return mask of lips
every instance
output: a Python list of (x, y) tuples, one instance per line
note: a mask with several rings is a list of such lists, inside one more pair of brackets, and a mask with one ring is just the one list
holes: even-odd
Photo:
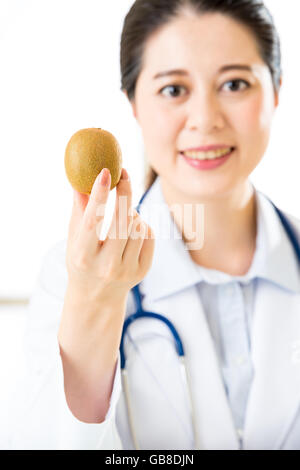
[(183, 156), (183, 157), (192, 158), (198, 158), (205, 159), (218, 158), (225, 154), (232, 153), (235, 149), (235, 147), (231, 147), (229, 146), (227, 147), (222, 147), (218, 149), (207, 151), (201, 151), (197, 150), (189, 151), (188, 150), (179, 152), (179, 154)]
[(217, 150), (230, 148), (231, 150), (235, 148), (234, 146), (226, 144), (216, 144), (214, 145), (210, 145), (192, 148), (185, 149), (180, 151), (180, 153), (189, 152), (199, 152), (203, 151), (204, 152), (213, 151)]
[[(186, 163), (195, 169), (202, 170), (213, 170), (222, 166), (231, 158), (232, 154), (234, 154), (234, 151), (229, 151), (231, 152), (228, 152), (224, 155), (219, 157), (206, 159), (207, 158), (193, 157), (191, 158), (180, 152), (181, 158), (183, 158)], [(203, 152), (202, 156), (205, 156), (205, 152)], [(198, 152), (198, 156), (199, 154), (201, 152)]]

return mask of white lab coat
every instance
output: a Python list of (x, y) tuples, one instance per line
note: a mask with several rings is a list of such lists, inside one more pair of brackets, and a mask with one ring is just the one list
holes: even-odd
[[(25, 381), (14, 399), (15, 419), (10, 419), (11, 429), (10, 448), (18, 449), (133, 449), (130, 436), (120, 375), (120, 356), (109, 410), (104, 422), (99, 424), (82, 423), (72, 415), (65, 400), (62, 368), (57, 341), (57, 334), (67, 280), (65, 261), (66, 239), (52, 247), (45, 256), (28, 311), (29, 322), (26, 339), (26, 351), (30, 372), (26, 371)], [(283, 230), (271, 204), (263, 194), (258, 192), (259, 199), (268, 213), (269, 233), (272, 238), (273, 248), (278, 250), (278, 267), (274, 266), (274, 273), (289, 267), (287, 283), (293, 288), (290, 292), (266, 281), (257, 293), (254, 309), (251, 350), (255, 373), (247, 405), (243, 449), (300, 449), (300, 282), (299, 265), (289, 244), (281, 245)], [(194, 407), (197, 433), (201, 449), (239, 449), (238, 439), (224, 387), (213, 341), (195, 282), (198, 275), (181, 240), (156, 240), (153, 264), (141, 285), (144, 309), (163, 314), (171, 320), (179, 332), (184, 345)], [(127, 335), (125, 343), (135, 426), (141, 449), (191, 449), (193, 445), (193, 434), (186, 393), (179, 373), (178, 360), (167, 327), (156, 320), (140, 319), (130, 329), (130, 333), (143, 357), (139, 356)], [(159, 181), (157, 179), (144, 201), (143, 205), (162, 203)], [(285, 214), (293, 225), (300, 242), (300, 220)], [(128, 297), (126, 316), (135, 311), (132, 292)], [(150, 220), (145, 214), (144, 218), (157, 233), (159, 220)]]

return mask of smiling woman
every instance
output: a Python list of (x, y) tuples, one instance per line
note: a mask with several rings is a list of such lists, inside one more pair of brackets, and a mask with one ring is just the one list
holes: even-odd
[[(212, 73), (214, 78), (225, 78), (224, 73), (229, 72), (225, 76), (230, 80), (220, 85), (227, 85), (226, 94), (230, 93), (228, 84), (240, 85), (231, 90), (231, 95), (238, 93), (238, 97), (226, 97), (231, 100), (240, 101), (252, 86), (258, 86), (259, 77), (267, 79), (266, 67), (270, 73), (275, 95), (279, 92), (282, 74), (280, 40), (271, 15), (261, 0), (250, 1), (188, 0), (158, 0), (154, 1), (138, 0), (133, 5), (125, 20), (121, 41), (121, 59), (122, 89), (133, 104), (136, 100), (137, 83), (144, 65), (147, 61), (147, 49), (151, 50), (152, 56), (157, 58), (150, 64), (154, 72), (154, 80), (172, 78), (173, 82), (158, 90), (151, 88), (155, 92), (176, 101), (177, 105), (182, 104), (183, 99), (187, 99), (188, 86), (200, 87), (203, 92), (203, 80), (205, 71)], [(145, 189), (149, 188), (158, 175), (152, 163), (149, 145), (146, 150), (148, 155)], [(212, 29), (209, 21), (201, 22), (201, 16), (214, 13), (223, 15)], [(151, 44), (164, 26), (168, 26), (164, 36), (154, 50)], [(179, 46), (180, 38), (178, 32), (185, 38), (185, 49)], [(205, 112), (199, 103), (197, 109), (198, 117)], [(191, 19), (184, 26), (177, 18)], [(168, 64), (181, 66), (171, 68), (176, 70), (166, 70)], [(239, 110), (239, 116), (244, 116), (245, 108)], [(178, 90), (184, 90), (178, 101)], [(187, 70), (180, 69), (183, 64), (188, 65)], [(171, 96), (170, 89), (175, 90), (176, 96)], [(236, 33), (234, 35), (233, 23), (235, 21)], [(247, 49), (251, 41), (249, 55)], [(199, 141), (201, 136), (192, 139)], [(224, 23), (224, 17), (230, 21)], [(227, 34), (226, 25), (231, 34)], [(255, 57), (251, 52), (255, 48)]]
[[(245, 274), (249, 268), (254, 255), (256, 232), (256, 212), (254, 192), (248, 178), (261, 160), (268, 145), (273, 115), (278, 104), (281, 79), (280, 42), (270, 14), (261, 1), (209, 1), (201, 0), (149, 1), (138, 0), (133, 6), (125, 21), (121, 44), (122, 89), (130, 101), (134, 114), (143, 132), (148, 169), (145, 185), (146, 191), (159, 174), (164, 196), (168, 205), (191, 203), (205, 203), (205, 243), (201, 250), (191, 252), (192, 259), (199, 265), (224, 271), (233, 274)], [(179, 217), (173, 214), (177, 226), (186, 242), (189, 227), (185, 227)]]
[[(118, 185), (114, 218), (124, 229), (130, 223), (133, 234), (119, 240), (113, 222), (108, 236), (100, 245), (91, 221), (96, 221), (95, 209), (107, 201), (109, 179), (93, 187), (90, 200), (78, 193), (73, 205), (67, 242), (52, 248), (45, 258), (37, 288), (29, 307), (29, 331), (26, 344), (34, 387), (28, 387), (28, 407), (18, 420), (14, 441), (42, 448), (177, 449), (226, 450), (249, 449), (300, 449), (300, 377), (296, 351), (300, 332), (300, 284), (299, 261), (300, 220), (284, 213), (250, 183), (249, 176), (261, 160), (267, 147), (274, 114), (278, 105), (281, 80), (280, 45), (272, 18), (262, 1), (253, 0), (136, 0), (126, 17), (121, 42), (122, 89), (128, 98), (134, 115), (142, 131), (147, 158), (152, 172), (139, 205), (144, 214), (125, 210), (120, 195), (132, 206), (131, 179), (125, 170)], [(201, 240), (194, 250), (188, 242), (190, 234)], [(135, 228), (139, 225), (141, 237), (136, 238)], [(166, 227), (173, 229), (164, 237)]]

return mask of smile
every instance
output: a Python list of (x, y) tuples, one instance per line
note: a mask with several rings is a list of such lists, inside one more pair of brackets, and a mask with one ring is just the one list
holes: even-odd
[(203, 152), (201, 151), (191, 151), (181, 152), (182, 155), (191, 159), (200, 160), (213, 160), (224, 156), (232, 152), (234, 148), (233, 147), (229, 147), (227, 148), (221, 149), (214, 151)]

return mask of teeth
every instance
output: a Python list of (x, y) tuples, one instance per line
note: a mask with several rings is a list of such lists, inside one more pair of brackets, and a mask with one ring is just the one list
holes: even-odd
[(203, 152), (195, 151), (189, 152), (191, 151), (183, 152), (183, 154), (189, 158), (200, 160), (212, 160), (218, 158), (227, 154), (231, 151), (231, 148), (223, 148), (225, 149), (220, 149), (216, 151)]

